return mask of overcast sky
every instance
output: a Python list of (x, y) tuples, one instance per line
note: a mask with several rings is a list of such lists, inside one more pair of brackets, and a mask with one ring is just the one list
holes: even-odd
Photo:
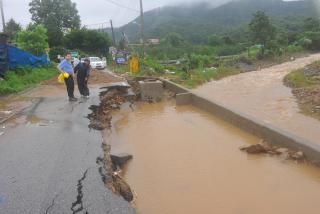
[[(111, 3), (106, 0), (73, 0), (77, 5), (81, 19), (83, 25), (90, 25), (91, 28), (100, 27), (102, 25), (91, 25), (93, 24), (101, 23), (109, 21), (112, 18), (115, 26), (121, 26), (127, 23), (139, 15), (137, 12), (132, 11), (128, 9), (122, 8)], [(29, 8), (28, 3), (32, 0), (3, 0), (4, 4), (4, 11), (6, 20), (13, 18), (24, 26), (26, 26), (30, 21), (30, 14), (28, 10)], [(146, 11), (152, 9), (166, 5), (171, 4), (175, 4), (181, 2), (201, 2), (205, 0), (144, 0), (144, 8)], [(139, 10), (139, 0), (110, 0), (125, 6)], [(229, 0), (206, 0), (216, 4), (218, 2), (225, 1)]]

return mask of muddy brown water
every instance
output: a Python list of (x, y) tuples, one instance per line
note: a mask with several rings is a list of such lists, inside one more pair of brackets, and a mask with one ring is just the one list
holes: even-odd
[(228, 77), (218, 81), (213, 81), (198, 87), (195, 91), (207, 98), (211, 100), (216, 101), (244, 113), (292, 133), (316, 143), (320, 143), (320, 121), (311, 117), (301, 113), (296, 99), (292, 93), (290, 88), (283, 85), (283, 79), (289, 72), (303, 67), (315, 61), (320, 59), (320, 53), (301, 58), (288, 62), (258, 71), (250, 72)]
[(190, 106), (177, 107), (171, 102), (164, 102), (159, 104), (149, 104), (138, 106), (135, 111), (116, 116), (119, 118), (114, 127), (111, 145), (113, 153), (131, 153), (134, 157), (125, 170), (125, 176), (128, 182), (137, 194), (135, 205), (139, 214), (192, 214), (196, 213), (203, 214), (211, 213), (232, 214), (284, 214), (319, 213), (320, 207), (318, 200), (320, 196), (320, 172), (319, 168), (304, 164), (299, 164), (276, 157), (264, 156), (251, 156), (238, 150), (240, 146), (258, 143), (259, 139), (236, 128), (207, 113)]

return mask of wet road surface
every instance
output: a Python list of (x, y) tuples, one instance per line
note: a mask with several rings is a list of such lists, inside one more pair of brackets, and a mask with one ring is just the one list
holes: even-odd
[(148, 104), (137, 107), (135, 111), (120, 115), (115, 127), (112, 143), (112, 153), (128, 153), (133, 155), (133, 160), (129, 162), (125, 171), (125, 177), (137, 195), (136, 206), (139, 214), (181, 214), (205, 214), (210, 213), (233, 214), (299, 214), (303, 213), (318, 214), (320, 209), (318, 201), (320, 194), (320, 169), (306, 164), (298, 164), (280, 157), (274, 157), (266, 155), (249, 155), (239, 150), (240, 146), (258, 143), (259, 139), (207, 113), (190, 106), (175, 106), (174, 102), (165, 102), (157, 104)]
[(6, 129), (4, 134), (0, 136), (0, 214), (52, 214), (83, 213), (94, 214), (111, 213), (118, 214), (135, 213), (131, 206), (121, 198), (111, 193), (103, 184), (96, 162), (96, 158), (102, 155), (101, 143), (102, 139), (100, 132), (88, 129), (88, 119), (84, 117), (89, 113), (88, 106), (99, 103), (98, 91), (96, 87), (93, 92), (94, 96), (87, 101), (82, 101), (70, 104), (64, 96), (65, 92), (60, 96), (52, 96), (40, 99), (12, 123), (14, 125), (7, 124), (8, 127), (14, 126)]
[(311, 117), (305, 115), (300, 112), (297, 102), (290, 89), (283, 84), (283, 79), (289, 72), (303, 67), (315, 61), (320, 59), (320, 54), (314, 54), (307, 57), (298, 59), (258, 71), (250, 72), (228, 77), (218, 81), (213, 81), (203, 85), (194, 90), (194, 91), (211, 100), (216, 101), (251, 116), (264, 121), (315, 143), (320, 143), (320, 121)]

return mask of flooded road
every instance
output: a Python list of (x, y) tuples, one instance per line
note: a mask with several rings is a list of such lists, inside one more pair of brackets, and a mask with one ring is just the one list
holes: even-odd
[(218, 81), (213, 81), (197, 88), (195, 91), (207, 98), (213, 100), (215, 100), (229, 107), (236, 109), (249, 115), (286, 130), (299, 136), (314, 142), (320, 143), (320, 121), (304, 115), (300, 111), (297, 102), (290, 89), (283, 84), (283, 79), (289, 72), (303, 67), (315, 61), (320, 59), (320, 54), (315, 54), (304, 58), (299, 58), (292, 62), (288, 62), (258, 71), (250, 72), (228, 77)]
[(140, 106), (133, 112), (122, 115), (122, 119), (115, 124), (115, 131), (111, 145), (114, 153), (129, 153), (133, 155), (133, 160), (128, 164), (125, 175), (128, 182), (137, 194), (136, 206), (138, 214), (171, 214), (175, 213), (194, 214), (220, 213), (225, 214), (299, 214), (303, 213), (318, 214), (320, 209), (318, 201), (320, 194), (320, 169), (311, 166), (298, 164), (275, 157), (249, 155), (239, 151), (239, 146), (258, 143), (259, 139), (232, 126), (207, 113), (190, 106), (175, 107), (174, 103), (168, 102), (157, 104), (148, 104)]

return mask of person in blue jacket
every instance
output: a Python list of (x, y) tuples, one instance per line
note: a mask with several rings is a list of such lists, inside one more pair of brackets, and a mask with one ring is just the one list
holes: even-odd
[(74, 93), (74, 78), (73, 80), (74, 74), (73, 67), (71, 62), (72, 58), (71, 53), (67, 53), (65, 59), (57, 66), (60, 73), (68, 73), (70, 77), (66, 78), (65, 77), (65, 82), (69, 99), (70, 102), (74, 102), (77, 101), (77, 98), (75, 98)]

